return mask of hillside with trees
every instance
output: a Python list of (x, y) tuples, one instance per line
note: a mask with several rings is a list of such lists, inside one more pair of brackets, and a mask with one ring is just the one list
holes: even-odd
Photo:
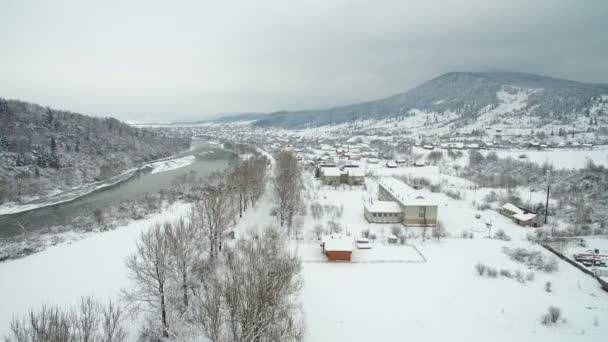
[(132, 127), (114, 118), (103, 118), (93, 117), (15, 100), (0, 99), (0, 203), (24, 201), (34, 198), (48, 195), (86, 184), (107, 179), (147, 162), (173, 155), (190, 147), (190, 136), (167, 136), (165, 132)]
[[(462, 127), (475, 122), (485, 117), (494, 124), (503, 120), (510, 121), (516, 118), (536, 118), (538, 127), (550, 124), (572, 124), (580, 120), (588, 122), (590, 127), (600, 126), (605, 123), (608, 112), (608, 85), (586, 83), (531, 74), (514, 72), (450, 72), (423, 83), (416, 87), (405, 92), (388, 97), (372, 101), (317, 110), (284, 111), (255, 116), (255, 125), (262, 127), (305, 128), (347, 123), (365, 120), (380, 120), (392, 118), (405, 118), (414, 115), (417, 110), (426, 113), (438, 123), (453, 124), (457, 127)], [(253, 119), (235, 116), (222, 119), (238, 121)]]

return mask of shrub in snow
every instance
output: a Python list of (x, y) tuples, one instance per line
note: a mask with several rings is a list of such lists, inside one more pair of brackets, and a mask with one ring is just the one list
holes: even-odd
[(503, 229), (500, 229), (495, 233), (494, 238), (496, 239), (504, 241), (511, 241), (511, 237), (505, 233)]
[(507, 278), (512, 278), (513, 276), (509, 270), (505, 269), (501, 269), (500, 271), (500, 275)]
[(486, 266), (480, 263), (477, 263), (475, 266), (475, 268), (479, 276), (483, 276), (487, 268)]
[(503, 247), (503, 252), (508, 255), (509, 255), (511, 259), (521, 263), (527, 266), (532, 269), (537, 270), (542, 270), (546, 272), (553, 272), (557, 270), (557, 261), (554, 259), (547, 261), (540, 251), (528, 250), (524, 248), (520, 248), (510, 249), (506, 247)]
[(548, 280), (545, 284), (545, 291), (550, 293), (551, 291), (552, 293), (552, 283), (549, 281)]
[(526, 275), (526, 281), (533, 281), (535, 277), (535, 276), (534, 272), (528, 272)]
[(482, 203), (483, 204), (479, 204), (477, 207), (478, 210), (487, 210), (491, 208), (491, 206), (490, 205), (486, 203)]
[(558, 263), (556, 258), (553, 258), (543, 266), (543, 271), (550, 273), (554, 272), (558, 270)]
[(516, 270), (514, 276), (517, 281), (521, 283), (524, 283), (525, 281), (523, 272), (520, 270)]
[(365, 229), (361, 231), (361, 233), (362, 237), (367, 238), (369, 238), (370, 234), (370, 230), (369, 229)]
[(330, 233), (338, 233), (342, 232), (343, 229), (341, 225), (337, 222), (333, 221), (330, 221), (326, 223)]
[(486, 275), (491, 278), (496, 278), (498, 274), (498, 272), (495, 268), (489, 267), (487, 267), (486, 271)]
[(448, 190), (450, 189), (446, 190), (445, 189), (444, 193), (451, 198), (459, 200), (462, 199), (462, 193), (459, 191)]
[(441, 191), (441, 185), (437, 183), (436, 183), (429, 185), (429, 190), (434, 193), (442, 192)]
[(446, 231), (442, 223), (443, 222), (438, 221), (436, 225), (432, 227), (432, 236), (438, 240), (446, 236)]
[(550, 306), (547, 313), (542, 317), (542, 324), (547, 325), (549, 325), (557, 323), (560, 319), (562, 315), (561, 311), (558, 307), (552, 306)]
[(474, 237), (474, 233), (467, 231), (462, 231), (461, 233), (461, 237), (465, 239), (473, 239)]

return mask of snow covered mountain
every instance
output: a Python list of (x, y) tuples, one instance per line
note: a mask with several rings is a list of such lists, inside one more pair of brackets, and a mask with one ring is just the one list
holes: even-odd
[(378, 100), (322, 110), (277, 112), (268, 114), (258, 119), (255, 124), (262, 127), (275, 127), (294, 128), (315, 127), (364, 121), (392, 121), (396, 120), (416, 121), (414, 126), (429, 125), (440, 127), (461, 128), (482, 123), (488, 125), (507, 124), (521, 120), (527, 121), (528, 127), (542, 127), (548, 125), (589, 125), (598, 126), (608, 121), (608, 84), (592, 84), (523, 73), (501, 72), (450, 72), (422, 84), (406, 92)]

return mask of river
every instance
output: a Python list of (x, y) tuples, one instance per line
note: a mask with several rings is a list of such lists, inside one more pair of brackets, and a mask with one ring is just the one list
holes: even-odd
[(149, 193), (155, 193), (170, 186), (176, 176), (194, 171), (198, 177), (203, 177), (222, 170), (228, 167), (230, 159), (236, 155), (232, 152), (222, 149), (221, 145), (209, 143), (205, 141), (194, 139), (192, 143), (192, 149), (182, 153), (175, 158), (193, 155), (195, 159), (191, 164), (172, 170), (154, 173), (143, 171), (137, 172), (131, 177), (117, 184), (99, 189), (73, 200), (13, 214), (0, 215), (0, 238), (7, 238), (15, 236), (23, 232), (20, 224), (24, 226), (30, 231), (34, 231), (43, 227), (68, 224), (72, 220), (81, 215), (92, 215), (96, 209), (109, 207), (125, 201), (142, 197)]

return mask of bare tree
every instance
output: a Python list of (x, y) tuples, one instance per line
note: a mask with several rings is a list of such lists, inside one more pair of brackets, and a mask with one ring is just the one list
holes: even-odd
[(44, 306), (38, 311), (31, 310), (21, 320), (15, 319), (10, 323), (10, 334), (4, 337), (4, 341), (9, 342), (122, 342), (127, 338), (123, 325), (122, 309), (110, 302), (106, 307), (91, 297), (82, 297), (78, 308), (64, 309), (57, 307)]
[(202, 189), (193, 205), (191, 220), (192, 224), (199, 230), (203, 238), (207, 241), (209, 249), (209, 255), (211, 259), (215, 259), (222, 248), (222, 241), (227, 230), (234, 215), (233, 207), (231, 203), (231, 195), (232, 187), (228, 185), (222, 175), (217, 175), (208, 182)]
[(126, 340), (127, 335), (122, 323), (124, 315), (122, 307), (111, 302), (110, 300), (106, 306), (102, 307), (101, 320), (102, 334), (101, 332), (100, 342), (122, 342)]
[(201, 291), (194, 300), (191, 313), (192, 324), (205, 334), (205, 337), (214, 342), (229, 341), (302, 341), (304, 329), (301, 307), (294, 301), (301, 286), (300, 270), (301, 266), (299, 259), (288, 252), (285, 239), (280, 235), (277, 229), (269, 228), (259, 233), (251, 231), (246, 238), (240, 239), (233, 248), (227, 248), (220, 262), (215, 264), (217, 268), (205, 278)]
[(435, 225), (432, 228), (432, 235), (435, 239), (439, 240), (445, 236), (446, 235), (446, 231), (441, 221), (437, 221)]
[(273, 186), (279, 210), (279, 214), (280, 226), (283, 227), (287, 222), (288, 232), (291, 228), (292, 222), (294, 216), (297, 212), (302, 202), (302, 193), (303, 185), (301, 177), (301, 172), (296, 159), (292, 152), (288, 151), (282, 151), (275, 156), (276, 162), (275, 175), (273, 181)]
[(169, 338), (168, 297), (168, 285), (170, 277), (170, 252), (170, 241), (166, 230), (166, 226), (156, 222), (148, 231), (141, 233), (140, 240), (137, 244), (137, 251), (127, 258), (126, 264), (130, 272), (130, 276), (135, 282), (134, 287), (129, 291), (124, 292), (124, 297), (138, 309), (142, 309), (159, 314), (162, 326), (162, 335)]
[(181, 294), (180, 312), (183, 313), (189, 304), (189, 293), (195, 290), (196, 271), (201, 263), (203, 263), (202, 252), (199, 242), (199, 235), (196, 230), (190, 222), (187, 223), (183, 217), (171, 224), (165, 226), (169, 245), (170, 260), (169, 264), (172, 277), (180, 290)]

